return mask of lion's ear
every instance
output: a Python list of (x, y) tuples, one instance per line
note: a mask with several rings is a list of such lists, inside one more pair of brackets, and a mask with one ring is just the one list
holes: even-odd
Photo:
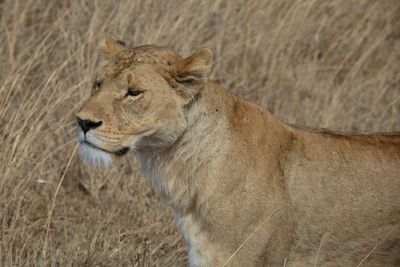
[(111, 59), (113, 58), (120, 52), (126, 48), (126, 46), (124, 42), (119, 40), (114, 40), (113, 38), (109, 37), (108, 37), (101, 43), (101, 47), (107, 56), (107, 57)]
[(212, 53), (209, 49), (205, 48), (201, 48), (196, 51), (190, 56), (182, 60), (178, 66), (178, 70), (177, 70), (175, 79), (179, 82), (188, 83), (194, 83), (207, 80), (212, 68), (212, 64), (213, 58)]

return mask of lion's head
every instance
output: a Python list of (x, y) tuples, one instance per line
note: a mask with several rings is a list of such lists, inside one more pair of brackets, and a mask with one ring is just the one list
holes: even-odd
[(99, 164), (110, 162), (113, 155), (124, 155), (131, 148), (161, 147), (173, 143), (182, 133), (186, 126), (185, 110), (201, 91), (208, 79), (212, 64), (212, 53), (207, 48), (200, 49), (187, 58), (182, 58), (170, 50), (165, 48), (152, 45), (147, 45), (134, 48), (127, 48), (123, 42), (108, 38), (104, 43), (103, 48), (109, 60), (96, 75), (90, 97), (79, 112), (77, 116), (78, 124), (78, 134), (82, 156), (91, 162)]

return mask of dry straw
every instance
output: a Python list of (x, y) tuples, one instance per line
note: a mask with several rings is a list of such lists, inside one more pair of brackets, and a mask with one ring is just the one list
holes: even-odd
[(400, 90), (400, 2), (396, 0), (381, 1), (367, 0), (306, 0), (302, 1), (282, 0), (229, 1), (221, 0), (189, 1), (90, 1), (2, 0), (0, 4), (0, 185), (0, 266), (182, 266), (186, 264), (186, 249), (177, 232), (170, 211), (163, 206), (139, 171), (133, 155), (117, 161), (112, 169), (102, 170), (92, 169), (80, 163), (79, 158), (71, 155), (76, 141), (75, 130), (75, 115), (89, 94), (93, 76), (104, 58), (97, 47), (101, 39), (110, 34), (134, 46), (149, 43), (168, 46), (185, 57), (199, 47), (210, 47), (216, 59), (212, 76), (232, 92), (266, 107), (277, 117), (287, 122), (350, 131), (400, 131)]

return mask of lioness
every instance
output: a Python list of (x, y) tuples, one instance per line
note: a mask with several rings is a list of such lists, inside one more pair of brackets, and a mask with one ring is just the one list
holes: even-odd
[(318, 129), (303, 129), (285, 124), (275, 119), (263, 108), (231, 94), (215, 82), (207, 79), (212, 67), (212, 52), (207, 49), (199, 49), (187, 58), (182, 58), (168, 49), (152, 45), (128, 48), (121, 42), (107, 39), (103, 47), (110, 60), (97, 74), (90, 98), (77, 115), (79, 126), (78, 132), (82, 156), (93, 163), (109, 163), (114, 156), (121, 156), (132, 150), (139, 156), (142, 170), (165, 203), (172, 208), (178, 225), (188, 245), (190, 266), (369, 266), (400, 266), (400, 134), (345, 135)]

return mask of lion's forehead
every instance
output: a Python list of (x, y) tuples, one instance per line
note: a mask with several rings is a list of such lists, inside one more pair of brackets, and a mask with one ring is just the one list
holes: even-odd
[(139, 47), (133, 48), (129, 48), (122, 51), (104, 68), (104, 76), (114, 77), (118, 76), (121, 72), (130, 67), (134, 64), (150, 64), (162, 69), (166, 70), (170, 69), (178, 63), (182, 59), (172, 51), (166, 48), (152, 45), (147, 45)]

